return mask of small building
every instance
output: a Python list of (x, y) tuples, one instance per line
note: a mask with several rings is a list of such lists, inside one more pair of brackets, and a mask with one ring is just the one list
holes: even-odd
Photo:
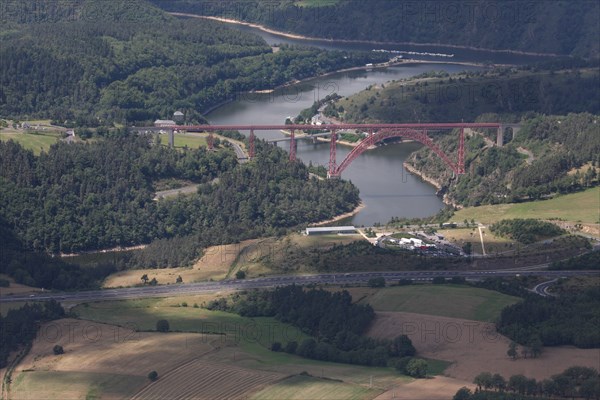
[(180, 124), (183, 123), (185, 118), (183, 113), (180, 111), (176, 111), (173, 115), (173, 119), (176, 123)]
[(176, 126), (177, 124), (175, 121), (171, 120), (157, 120), (154, 122), (154, 126), (157, 127), (169, 127)]
[(312, 227), (306, 228), (306, 235), (330, 234), (354, 234), (357, 232), (355, 226), (335, 226), (331, 227)]

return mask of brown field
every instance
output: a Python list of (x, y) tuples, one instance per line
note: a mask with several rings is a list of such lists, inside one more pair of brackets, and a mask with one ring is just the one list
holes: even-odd
[[(474, 227), (475, 228), (462, 228), (438, 230), (437, 233), (442, 235), (449, 241), (461, 247), (467, 242), (471, 242), (474, 255), (475, 254), (483, 254), (482, 250), (481, 239), (478, 228)], [(494, 235), (487, 227), (482, 227), (483, 243), (487, 254), (499, 253), (511, 250), (515, 244), (511, 240)]]
[(9, 287), (0, 287), (0, 297), (3, 297), (9, 295), (25, 294), (28, 293), (41, 292), (42, 289), (21, 284), (15, 283), (14, 279), (4, 274), (0, 274), (0, 279), (7, 279), (10, 283)]
[(497, 333), (493, 324), (462, 319), (432, 316), (401, 312), (379, 312), (373, 325), (367, 335), (378, 338), (391, 338), (404, 333), (410, 337), (420, 356), (449, 361), (453, 363), (444, 373), (450, 377), (471, 382), (476, 375), (485, 371), (501, 374), (506, 378), (516, 374), (522, 374), (528, 377), (539, 379), (546, 378), (563, 371), (567, 368), (574, 365), (598, 368), (600, 361), (600, 349), (580, 349), (570, 346), (546, 347), (538, 358), (512, 360), (506, 355), (509, 339)]
[[(19, 365), (13, 374), (13, 384), (11, 388), (11, 398), (56, 398), (60, 399), (83, 398), (91, 391), (96, 391), (99, 397), (120, 398), (131, 396), (147, 382), (147, 374), (154, 369), (161, 375), (179, 366), (214, 350), (212, 343), (216, 337), (191, 333), (173, 333), (165, 334), (141, 332), (135, 332), (127, 328), (73, 319), (63, 319), (43, 325), (29, 353)], [(65, 353), (57, 356), (53, 354), (53, 348), (56, 344), (63, 346)], [(119, 392), (114, 392), (114, 383), (118, 383)], [(109, 390), (103, 397), (104, 389)]]
[(361, 235), (330, 235), (308, 236), (294, 233), (281, 238), (268, 238), (247, 240), (239, 243), (209, 247), (204, 253), (203, 257), (191, 267), (156, 269), (141, 269), (120, 271), (107, 277), (103, 284), (104, 288), (124, 286), (132, 286), (141, 284), (141, 276), (146, 273), (150, 279), (156, 278), (159, 284), (174, 283), (180, 274), (185, 284), (212, 279), (217, 280), (233, 277), (238, 270), (244, 270), (249, 277), (290, 272), (284, 268), (290, 259), (304, 259), (307, 250), (318, 248), (322, 249), (331, 247), (335, 244), (344, 244), (363, 239)]
[(418, 379), (388, 391), (375, 398), (374, 400), (446, 400), (451, 399), (460, 388), (466, 386), (474, 390), (475, 386), (470, 382), (443, 376), (437, 376), (430, 379)]
[(152, 399), (165, 399), (174, 400), (201, 399), (212, 400), (245, 399), (249, 394), (286, 377), (282, 374), (240, 368), (229, 365), (199, 360), (193, 360), (166, 374), (155, 382), (148, 385), (131, 398), (135, 400)]
[(105, 287), (133, 286), (141, 283), (140, 277), (144, 274), (148, 274), (149, 279), (156, 278), (159, 284), (174, 283), (180, 274), (184, 283), (190, 283), (205, 280), (212, 279), (216, 280), (225, 278), (228, 274), (234, 262), (238, 257), (239, 253), (244, 249), (255, 244), (259, 240), (248, 240), (240, 243), (210, 247), (204, 251), (204, 256), (191, 267), (170, 268), (160, 269), (141, 269), (120, 271), (107, 277), (103, 285)]

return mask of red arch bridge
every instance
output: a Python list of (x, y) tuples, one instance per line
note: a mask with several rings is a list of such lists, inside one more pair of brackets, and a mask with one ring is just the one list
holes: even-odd
[[(418, 141), (436, 153), (453, 172), (458, 175), (465, 173), (464, 160), (464, 128), (476, 129), (489, 128), (497, 130), (500, 136), (505, 128), (501, 123), (460, 123), (419, 123), (397, 124), (339, 124), (305, 125), (294, 124), (286, 125), (206, 125), (184, 126), (170, 126), (166, 129), (193, 132), (211, 132), (230, 130), (249, 131), (249, 157), (254, 158), (255, 131), (280, 131), (284, 130), (290, 132), (290, 145), (289, 156), (292, 161), (296, 160), (296, 132), (319, 131), (330, 131), (330, 157), (328, 173), (328, 177), (339, 177), (345, 168), (360, 155), (372, 146), (386, 139), (395, 138), (403, 138)], [(336, 149), (337, 131), (355, 131), (355, 129), (367, 133), (365, 137), (338, 165), (336, 157)], [(454, 160), (430, 138), (427, 131), (452, 130), (458, 129), (458, 150)]]

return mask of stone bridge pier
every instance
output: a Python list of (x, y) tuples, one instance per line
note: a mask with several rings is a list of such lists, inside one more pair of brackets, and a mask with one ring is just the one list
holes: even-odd
[(516, 137), (517, 133), (519, 132), (521, 128), (521, 124), (515, 123), (506, 123), (500, 125), (497, 132), (497, 137), (496, 144), (498, 147), (502, 147), (504, 143), (504, 133), (505, 135), (507, 129), (511, 127), (512, 133), (512, 138)]

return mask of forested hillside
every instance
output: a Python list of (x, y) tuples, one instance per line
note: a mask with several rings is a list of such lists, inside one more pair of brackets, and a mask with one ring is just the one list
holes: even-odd
[[(267, 1), (252, 0), (235, 2), (218, 2), (210, 0), (151, 0), (156, 4), (167, 10), (225, 17), (259, 23), (278, 30), (316, 37), (350, 40), (396, 42), (433, 43), (491, 49), (504, 49), (542, 53), (549, 53), (597, 58), (600, 54), (598, 18), (600, 11), (597, 1), (536, 1), (524, 3), (516, 0), (502, 1), (487, 0), (475, 2), (450, 2), (443, 0), (431, 0), (424, 2), (405, 0), (346, 0), (319, 2), (305, 2), (293, 0)], [(321, 7), (310, 7), (320, 3)]]
[[(585, 113), (563, 116), (554, 116), (532, 115), (523, 120), (523, 127), (512, 141), (502, 147), (491, 146), (482, 135), (475, 133), (466, 139), (465, 156), (465, 166), (467, 173), (454, 179), (452, 174), (438, 157), (426, 149), (422, 149), (414, 153), (407, 162), (423, 173), (439, 182), (445, 189), (450, 201), (469, 206), (538, 199), (556, 193), (568, 193), (599, 185), (600, 174), (600, 139), (597, 122), (600, 116)], [(437, 143), (448, 152), (455, 154), (457, 145), (456, 137), (444, 136)]]
[[(308, 177), (307, 167), (300, 163), (289, 163), (287, 155), (282, 149), (257, 142), (257, 159), (253, 162), (238, 166), (233, 153), (225, 150), (211, 152), (204, 149), (179, 151), (150, 143), (149, 138), (127, 135), (86, 144), (59, 143), (37, 157), (12, 141), (0, 143), (0, 212), (28, 248), (52, 253), (77, 251), (147, 243), (155, 239), (198, 235), (198, 239), (189, 241), (189, 245), (201, 248), (207, 245), (229, 243), (243, 239), (283, 232), (286, 228), (329, 218), (352, 209), (359, 203), (358, 191), (352, 184), (342, 181), (319, 181)], [(184, 178), (201, 184), (197, 195), (157, 202), (153, 201), (153, 182), (163, 178)], [(219, 176), (219, 183), (209, 182)]]
[(179, 20), (141, 0), (113, 0), (109, 2), (90, 0), (42, 3), (33, 0), (9, 2), (0, 14), (0, 116), (7, 118), (49, 118), (59, 122), (74, 121), (80, 126), (110, 125), (117, 123), (139, 124), (170, 116), (177, 109), (184, 111), (189, 121), (201, 121), (203, 111), (243, 91), (265, 89), (332, 70), (379, 60), (384, 55), (336, 52), (284, 47), (276, 54), (260, 37), (209, 21)]
[[(598, 185), (600, 170), (600, 137), (597, 124), (600, 106), (596, 88), (600, 85), (600, 75), (596, 68), (557, 69), (559, 65), (547, 70), (538, 70), (534, 68), (510, 69), (505, 68), (476, 72), (467, 72), (451, 75), (444, 72), (432, 72), (402, 81), (391, 82), (381, 87), (372, 87), (349, 98), (341, 99), (333, 106), (339, 118), (347, 122), (371, 122), (402, 123), (419, 121), (436, 122), (478, 121), (483, 122), (522, 122), (522, 128), (517, 135), (506, 134), (504, 147), (495, 147), (496, 130), (467, 131), (465, 149), (466, 174), (455, 179), (452, 173), (438, 156), (425, 147), (414, 153), (407, 162), (417, 170), (440, 184), (449, 201), (464, 205), (490, 204), (535, 199), (554, 193), (567, 193)], [(457, 154), (457, 133), (430, 132), (431, 136), (447, 154)]]
[(435, 122), (450, 122), (473, 121), (482, 114), (494, 113), (498, 116), (488, 116), (488, 121), (499, 121), (516, 122), (524, 113), (532, 111), (547, 114), (561, 115), (571, 112), (583, 112), (600, 113), (600, 102), (596, 88), (600, 86), (600, 74), (596, 68), (583, 69), (539, 70), (533, 68), (525, 67), (521, 69), (502, 68), (486, 71), (465, 72), (451, 75), (443, 71), (439, 72), (432, 71), (406, 80), (391, 82), (380, 87), (373, 86), (362, 92), (336, 103), (336, 107), (341, 110), (340, 116), (346, 122), (373, 121), (388, 123), (397, 123), (422, 121)]

